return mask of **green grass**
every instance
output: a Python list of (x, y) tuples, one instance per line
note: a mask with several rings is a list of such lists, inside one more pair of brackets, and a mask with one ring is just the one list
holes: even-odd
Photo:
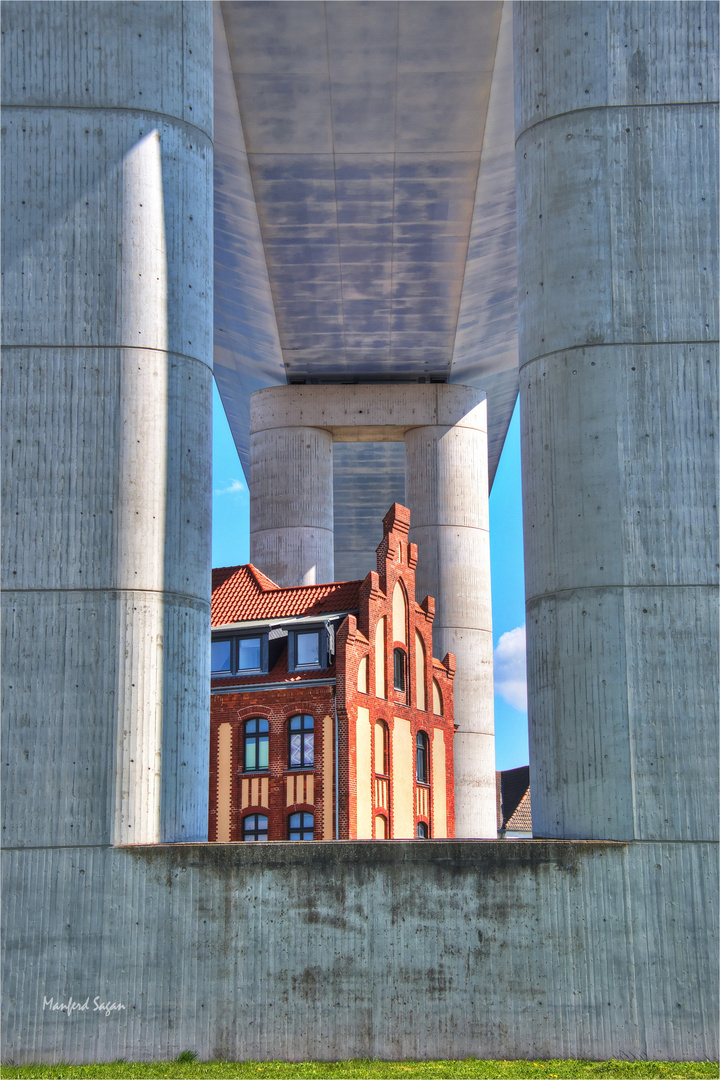
[(571, 1079), (628, 1077), (642, 1080), (658, 1078), (718, 1078), (718, 1064), (714, 1062), (590, 1061), (575, 1060), (495, 1061), (468, 1059), (458, 1061), (388, 1062), (373, 1060), (355, 1060), (332, 1063), (324, 1062), (287, 1063), (283, 1062), (198, 1062), (192, 1051), (184, 1051), (175, 1061), (147, 1063), (129, 1063), (121, 1060), (108, 1064), (82, 1065), (47, 1065), (3, 1066), (0, 1071), (2, 1078), (76, 1078), (80, 1080), (142, 1080), (146, 1078), (170, 1078), (174, 1080), (220, 1080), (226, 1078), (265, 1080), (288, 1080), (350, 1078), (386, 1080), (421, 1078), (458, 1078), (472, 1080), (494, 1080), (498, 1078), (567, 1078)]

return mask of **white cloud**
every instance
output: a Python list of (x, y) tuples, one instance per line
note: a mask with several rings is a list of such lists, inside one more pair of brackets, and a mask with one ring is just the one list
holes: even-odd
[(514, 708), (521, 712), (527, 712), (526, 649), (526, 631), (523, 625), (501, 635), (494, 653), (494, 680), (495, 692)]
[(230, 494), (235, 494), (243, 492), (246, 490), (246, 486), (243, 480), (237, 479), (233, 479), (225, 488), (215, 489), (213, 493), (214, 495), (219, 496)]

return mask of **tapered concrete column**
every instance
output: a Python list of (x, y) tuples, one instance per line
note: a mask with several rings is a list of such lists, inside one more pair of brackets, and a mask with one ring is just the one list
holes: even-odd
[(493, 659), (489, 545), (486, 404), (483, 399), (456, 424), (415, 427), (406, 432), (406, 499), (411, 512), (410, 540), (418, 545), (419, 559), (416, 574), (416, 595), (436, 597), (436, 613), (433, 628), (434, 654), (441, 658), (449, 651), (457, 655), (457, 670), (454, 686), (455, 719), (459, 727), (454, 741), (456, 836), (463, 837), (496, 837), (496, 813), (493, 696)]
[[(3, 566), (4, 751), (12, 766), (4, 776), (5, 845), (38, 847), (204, 839), (207, 834), (209, 671), (211, 357), (212, 353), (212, 67), (211, 6), (205, 3), (10, 3), (3, 11), (4, 214), (3, 425), (5, 480)], [(37, 882), (38, 905), (44, 906), (42, 888), (55, 885), (48, 877)]]
[(333, 439), (331, 433), (318, 428), (300, 426), (252, 430), (255, 411), (251, 402), (250, 483), (250, 561), (280, 586), (310, 585), (334, 580), (333, 559)]
[(515, 42), (520, 350), (533, 831), (540, 836), (680, 841), (717, 837), (717, 256), (717, 5), (713, 3), (554, 3), (516, 4)]

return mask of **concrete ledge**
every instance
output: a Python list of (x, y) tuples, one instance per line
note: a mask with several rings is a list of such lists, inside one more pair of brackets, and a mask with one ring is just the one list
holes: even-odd
[(331, 431), (336, 441), (403, 441), (406, 430), (420, 426), (458, 426), (487, 431), (485, 393), (471, 387), (443, 384), (366, 384), (362, 385), (314, 385), (269, 387), (256, 391), (251, 398), (251, 434), (277, 428), (300, 427), (316, 427)]

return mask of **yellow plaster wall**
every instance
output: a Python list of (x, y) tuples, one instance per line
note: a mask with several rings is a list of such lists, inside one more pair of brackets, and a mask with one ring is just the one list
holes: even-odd
[(359, 707), (356, 723), (356, 805), (357, 839), (373, 838), (372, 807), (372, 777), (371, 730), (369, 710), (363, 707)]
[(441, 729), (434, 729), (432, 738), (431, 751), (431, 767), (432, 789), (431, 809), (432, 813), (431, 824), (431, 836), (434, 838), (447, 837), (447, 802), (446, 779), (446, 752), (444, 734)]
[(392, 839), (408, 839), (414, 837), (413, 778), (413, 745), (410, 720), (394, 717), (394, 724), (392, 734), (392, 765), (393, 769), (392, 786), (392, 804), (393, 810)]
[(443, 715), (442, 699), (440, 690), (436, 680), (434, 678), (432, 682), (433, 702), (433, 713), (437, 715)]
[(217, 776), (218, 790), (217, 823), (217, 842), (230, 842), (231, 836), (232, 767), (232, 727), (230, 723), (223, 723), (219, 725), (218, 738), (218, 772)]

